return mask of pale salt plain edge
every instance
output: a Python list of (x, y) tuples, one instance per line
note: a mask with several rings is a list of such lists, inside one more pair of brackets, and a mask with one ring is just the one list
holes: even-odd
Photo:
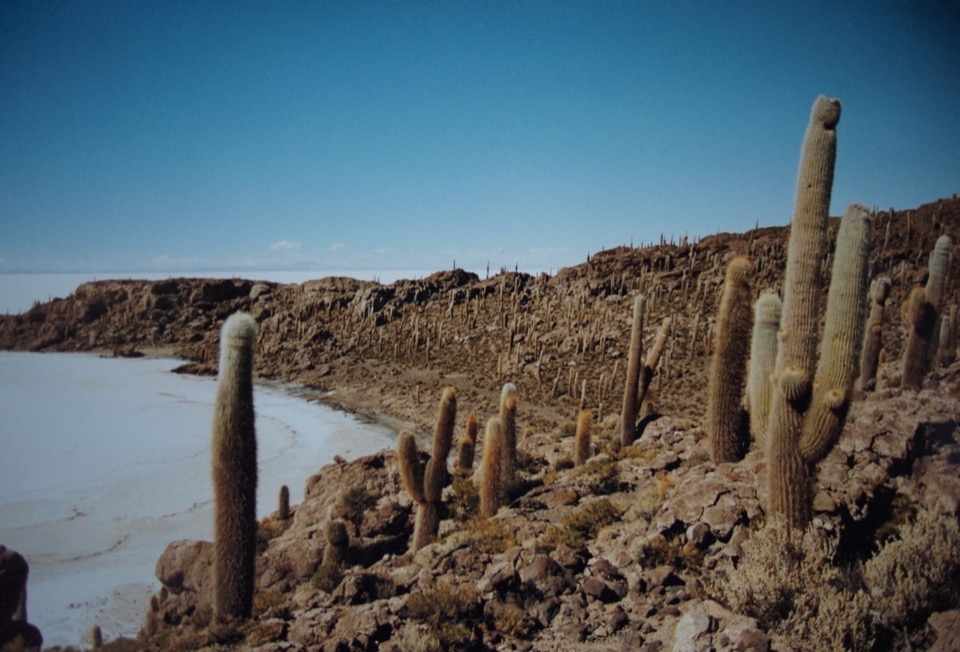
[[(0, 543), (23, 554), (29, 562), (28, 618), (42, 630), (46, 645), (79, 645), (96, 622), (108, 640), (119, 636), (135, 636), (144, 619), (150, 594), (160, 589), (154, 575), (155, 563), (168, 543), (180, 539), (212, 539), (212, 490), (210, 476), (210, 431), (216, 379), (170, 374), (179, 361), (105, 359), (89, 354), (0, 353), (0, 413), (3, 417), (0, 463)], [(292, 505), (301, 502), (305, 480), (338, 454), (350, 460), (394, 445), (389, 429), (362, 423), (353, 417), (259, 384), (255, 389), (259, 464), (258, 513), (261, 517), (275, 511), (280, 485), (289, 486)]]

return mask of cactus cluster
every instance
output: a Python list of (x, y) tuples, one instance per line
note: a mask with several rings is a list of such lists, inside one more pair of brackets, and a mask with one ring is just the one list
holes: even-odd
[(624, 389), (624, 396), (620, 422), (621, 426), (621, 446), (630, 446), (637, 437), (637, 416), (650, 388), (653, 376), (670, 335), (672, 324), (672, 318), (668, 316), (663, 321), (645, 362), (641, 363), (642, 334), (645, 300), (642, 295), (636, 297), (633, 307), (633, 319), (627, 371)]
[(421, 467), (416, 442), (412, 433), (406, 432), (401, 433), (398, 439), (398, 460), (402, 482), (406, 490), (418, 505), (411, 549), (416, 551), (433, 542), (437, 535), (440, 517), (441, 497), (443, 489), (449, 481), (449, 473), (447, 469), (447, 459), (451, 449), (457, 404), (455, 390), (451, 387), (446, 387), (443, 392), (436, 422), (433, 433), (433, 444), (430, 458), (425, 468)]
[(769, 513), (783, 516), (791, 527), (804, 527), (810, 518), (810, 471), (835, 444), (845, 421), (857, 370), (864, 324), (871, 231), (871, 218), (866, 208), (855, 203), (845, 211), (838, 234), (831, 283), (829, 288), (822, 349), (817, 363), (818, 306), (822, 289), (821, 264), (823, 260), (836, 151), (836, 127), (840, 117), (840, 101), (819, 97), (815, 103), (803, 147), (798, 181), (795, 213), (790, 232), (783, 305), (769, 427)]
[(256, 338), (256, 323), (250, 315), (238, 312), (226, 319), (221, 332), (219, 376), (214, 409), (212, 453), (212, 469), (214, 496), (214, 615), (221, 619), (249, 617), (253, 599), (256, 544), (257, 443), (256, 439), (252, 373)]

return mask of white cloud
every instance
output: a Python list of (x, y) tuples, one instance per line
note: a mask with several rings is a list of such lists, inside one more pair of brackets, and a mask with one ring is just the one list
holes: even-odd
[(301, 247), (301, 243), (287, 240), (283, 240), (276, 242), (269, 245), (269, 250), (276, 252), (280, 251), (285, 252), (292, 252), (299, 251)]
[(333, 251), (337, 251), (345, 249), (346, 247), (343, 243), (337, 242), (335, 242), (329, 246), (329, 250)]

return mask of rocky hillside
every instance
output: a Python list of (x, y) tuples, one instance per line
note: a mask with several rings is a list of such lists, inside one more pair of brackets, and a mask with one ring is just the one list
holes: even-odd
[[(156, 567), (164, 589), (153, 602), (138, 648), (149, 649), (215, 647), (264, 650), (567, 649), (721, 650), (810, 649), (956, 649), (960, 625), (958, 505), (960, 365), (939, 368), (918, 391), (899, 389), (899, 364), (905, 333), (898, 310), (913, 287), (924, 283), (928, 253), (943, 232), (960, 242), (960, 201), (951, 198), (909, 210), (875, 212), (871, 278), (884, 273), (893, 280), (877, 391), (858, 394), (841, 441), (819, 467), (813, 532), (802, 542), (773, 541), (776, 528), (761, 529), (766, 490), (764, 454), (754, 450), (739, 464), (712, 464), (702, 426), (714, 323), (725, 264), (736, 253), (753, 260), (753, 294), (782, 285), (788, 228), (770, 228), (648, 247), (612, 249), (550, 277), (503, 272), (485, 280), (457, 269), (388, 285), (334, 277), (291, 286), (244, 280), (104, 281), (82, 285), (73, 295), (0, 320), (0, 348), (175, 355), (188, 360), (184, 372), (215, 373), (220, 325), (227, 315), (244, 309), (259, 323), (255, 371), (262, 380), (295, 382), (319, 400), (423, 435), (432, 427), (442, 387), (453, 386), (458, 396), (457, 433), (472, 413), (484, 421), (496, 413), (503, 383), (517, 386), (521, 470), (509, 504), (492, 519), (477, 518), (476, 477), (457, 469), (444, 498), (439, 542), (410, 553), (414, 505), (401, 483), (394, 452), (325, 466), (307, 481), (305, 498), (288, 519), (277, 515), (261, 523), (254, 619), (237, 626), (210, 622), (210, 543), (175, 542)], [(644, 352), (668, 319), (670, 332), (644, 408), (646, 426), (634, 446), (617, 446), (633, 296), (646, 295)], [(884, 584), (896, 563), (933, 554), (948, 564), (930, 589)], [(574, 421), (582, 405), (594, 411), (591, 460), (573, 468)], [(821, 559), (789, 577), (776, 576), (777, 557), (795, 548), (798, 559)], [(948, 275), (947, 306), (958, 303), (960, 259), (955, 248)], [(346, 541), (328, 532), (334, 520), (346, 524)]]

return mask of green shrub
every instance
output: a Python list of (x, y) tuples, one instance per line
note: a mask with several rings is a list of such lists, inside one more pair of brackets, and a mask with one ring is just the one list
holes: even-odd
[(347, 490), (342, 496), (338, 502), (334, 511), (334, 518), (342, 519), (354, 523), (358, 528), (362, 522), (364, 513), (376, 505), (377, 498), (369, 493), (365, 486), (359, 485)]

